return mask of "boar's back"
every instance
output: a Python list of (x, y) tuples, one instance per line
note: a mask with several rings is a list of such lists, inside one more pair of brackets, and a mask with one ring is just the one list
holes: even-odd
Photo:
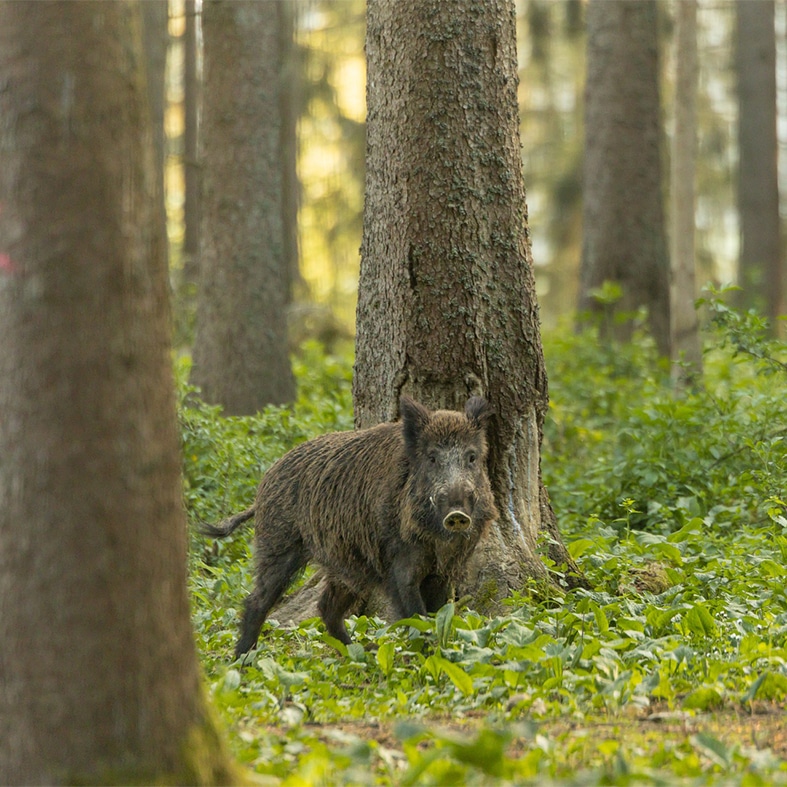
[(386, 568), (381, 563), (381, 546), (398, 533), (400, 516), (398, 498), (407, 478), (407, 467), (401, 423), (386, 423), (364, 430), (327, 434), (301, 444), (280, 459), (266, 474), (259, 488), (257, 520), (261, 535), (279, 522), (296, 527), (314, 560), (329, 569), (340, 560), (344, 571), (357, 564), (359, 571), (364, 564), (380, 577)]

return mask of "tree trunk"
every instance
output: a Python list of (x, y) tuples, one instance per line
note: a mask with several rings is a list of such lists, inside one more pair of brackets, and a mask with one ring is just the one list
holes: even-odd
[[(546, 579), (547, 573), (538, 551), (546, 537), (550, 559), (568, 566), (566, 584), (581, 582), (578, 569), (562, 543), (540, 473), (541, 429), (548, 402), (547, 382), (540, 338), (519, 144), (514, 4), (508, 0), (445, 2), (441, 0), (370, 0), (367, 7), (367, 171), (354, 381), (355, 424), (361, 429), (397, 417), (399, 396), (405, 392), (433, 408), (461, 409), (470, 394), (487, 396), (496, 413), (490, 431), (489, 474), (501, 518), (480, 543), (458, 595), (471, 595), (473, 607), (483, 610), (531, 578)], [(321, 586), (317, 578), (275, 615), (281, 621), (309, 613)], [(371, 600), (371, 608), (388, 612), (379, 598)]]
[(284, 265), (287, 277), (287, 302), (292, 301), (296, 293), (303, 290), (305, 283), (301, 276), (299, 260), (298, 216), (300, 201), (300, 191), (297, 170), (298, 147), (297, 142), (297, 126), (300, 107), (300, 60), (294, 38), (296, 18), (296, 4), (294, 0), (285, 0), (276, 4), (281, 62), (280, 117), (280, 156), (282, 184), (282, 214)]
[[(587, 11), (587, 76), (585, 102), (584, 210), (579, 311), (609, 312), (603, 325), (604, 333), (626, 341), (631, 336), (632, 322), (614, 317), (620, 312), (632, 314), (644, 305), (648, 310), (650, 330), (662, 355), (668, 356), (670, 344), (669, 291), (669, 263), (664, 219), (660, 155), (661, 133), (658, 76), (657, 8), (654, 0), (589, 0)], [(608, 281), (620, 286), (623, 296), (613, 305), (593, 296)]]
[(280, 61), (276, 2), (207, 0), (203, 7), (204, 57), (204, 184), (202, 261), (192, 379), (208, 402), (221, 404), (227, 414), (252, 414), (268, 404), (286, 404), (294, 399), (294, 381), (289, 360), (286, 329), (287, 274), (284, 257), (279, 100)]
[(199, 280), (199, 260), (201, 168), (199, 157), (199, 121), (201, 98), (201, 89), (198, 65), (199, 55), (198, 41), (199, 19), (195, 0), (185, 0), (185, 17), (183, 55), (183, 108), (184, 116), (183, 149), (184, 204), (183, 211), (184, 233), (182, 250), (183, 255), (182, 290), (195, 290)]
[(206, 706), (191, 632), (186, 585), (186, 524), (181, 502), (179, 455), (168, 339), (167, 275), (163, 227), (156, 206), (161, 185), (154, 174), (152, 136), (143, 77), (140, 16), (136, 5), (117, 3), (0, 3), (0, 148), (3, 162), (0, 172), (0, 643), (0, 784), (67, 783), (217, 783), (235, 780)]
[(736, 48), (739, 104), (738, 121), (739, 164), (738, 169), (738, 204), (741, 238), (738, 281), (741, 288), (738, 303), (743, 308), (755, 307), (767, 314), (773, 326), (782, 309), (782, 274), (777, 162), (778, 158), (776, 107), (776, 75), (775, 6), (773, 0), (749, 0), (736, 3), (737, 29)]
[(702, 375), (702, 352), (697, 311), (694, 304), (697, 296), (695, 278), (695, 188), (697, 61), (697, 0), (678, 0), (676, 7), (675, 53), (676, 73), (675, 123), (671, 163), (671, 206), (672, 222), (671, 245), (672, 276), (671, 287), (671, 346), (673, 363), (673, 378), (679, 387), (689, 386)]
[(156, 177), (162, 185), (158, 190), (158, 210), (160, 214), (160, 220), (166, 227), (166, 208), (164, 195), (165, 151), (165, 77), (168, 41), (168, 0), (149, 0), (140, 4), (142, 14), (143, 42), (145, 56), (147, 92), (152, 127)]
[[(517, 68), (514, 3), (506, 0), (485, 3), (408, 0), (393, 4), (372, 0), (368, 5), (367, 175), (358, 309), (354, 397), (357, 427), (365, 427), (398, 416), (398, 397), (405, 392), (433, 407), (460, 409), (470, 394), (487, 396), (497, 413), (491, 428), (489, 472), (501, 518), (477, 550), (473, 568), (462, 591), (479, 598), (521, 588), (527, 578), (547, 576), (537, 548), (546, 525), (541, 502), (546, 500), (540, 475), (541, 429), (548, 402), (547, 381), (540, 338), (518, 131)], [(558, 537), (559, 561), (575, 568)]]

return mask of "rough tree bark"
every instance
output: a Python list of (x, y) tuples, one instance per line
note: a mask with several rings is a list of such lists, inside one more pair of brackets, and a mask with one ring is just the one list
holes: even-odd
[(782, 309), (782, 272), (778, 180), (775, 6), (773, 0), (748, 0), (736, 4), (736, 51), (739, 101), (738, 122), (739, 163), (738, 168), (738, 205), (741, 241), (738, 282), (741, 287), (737, 304), (742, 308), (757, 307), (767, 314), (774, 327)]
[(298, 230), (298, 215), (300, 203), (300, 190), (297, 172), (298, 147), (297, 127), (301, 101), (300, 90), (300, 61), (298, 49), (294, 40), (296, 21), (296, 3), (292, 0), (285, 0), (276, 4), (280, 55), (281, 63), (279, 103), (280, 109), (280, 160), (282, 184), (282, 215), (284, 262), (287, 278), (287, 302), (291, 302), (297, 293), (303, 290), (305, 283), (301, 275)]
[(252, 414), (268, 404), (285, 404), (294, 400), (295, 388), (289, 358), (286, 328), (288, 277), (284, 257), (280, 147), (280, 65), (277, 2), (207, 0), (203, 6), (204, 74), (203, 101), (203, 186), (201, 263), (192, 382), (199, 386), (205, 401), (221, 404), (227, 414)]
[[(510, 0), (447, 2), (443, 0), (370, 0), (367, 6), (367, 168), (354, 382), (355, 424), (361, 428), (398, 417), (398, 397), (406, 392), (432, 407), (461, 408), (470, 394), (488, 397), (496, 412), (491, 430), (489, 473), (501, 517), (480, 546), (458, 595), (470, 594), (477, 609), (523, 585), (530, 578), (546, 579), (547, 572), (539, 553), (545, 546), (551, 560), (567, 566), (566, 583), (580, 582), (579, 571), (563, 545), (540, 473), (541, 429), (549, 397), (540, 337), (520, 153), (517, 105), (517, 69), (514, 4)], [(291, 603), (277, 617), (285, 620), (296, 608)]]
[(142, 16), (143, 38), (143, 46), (145, 54), (146, 80), (154, 144), (156, 176), (161, 182), (162, 186), (158, 191), (159, 210), (162, 222), (166, 223), (166, 208), (164, 194), (165, 158), (165, 77), (168, 41), (168, 0), (149, 0), (140, 5)]
[(186, 584), (186, 526), (181, 500), (179, 457), (170, 356), (164, 231), (157, 209), (152, 137), (142, 68), (141, 27), (138, 6), (123, 3), (0, 3), (0, 206), (0, 670), (0, 783), (224, 783), (236, 781), (205, 704), (190, 624)]
[[(589, 0), (587, 11), (587, 76), (585, 98), (584, 208), (579, 311), (603, 312), (611, 307), (595, 298), (592, 291), (611, 281), (622, 288), (622, 297), (612, 311), (631, 313), (644, 306), (648, 309), (650, 330), (662, 355), (669, 356), (670, 340), (669, 293), (669, 266), (663, 204), (660, 152), (661, 132), (658, 79), (659, 75), (656, 0)], [(602, 324), (605, 334), (624, 340), (630, 338), (633, 323), (612, 318)]]
[(183, 243), (183, 269), (181, 285), (187, 296), (196, 288), (199, 278), (199, 249), (201, 186), (201, 164), (199, 160), (199, 122), (201, 99), (201, 83), (198, 65), (199, 55), (199, 19), (196, 0), (185, 0), (184, 10), (185, 20), (183, 39), (183, 109), (184, 113), (183, 152), (184, 200), (183, 213), (184, 232)]
[(676, 71), (675, 122), (672, 150), (670, 186), (671, 190), (671, 261), (672, 267), (670, 312), (671, 318), (671, 347), (673, 362), (673, 378), (678, 387), (690, 385), (702, 376), (702, 351), (697, 310), (694, 305), (697, 298), (695, 276), (695, 189), (697, 62), (697, 0), (678, 0), (676, 7), (675, 51)]

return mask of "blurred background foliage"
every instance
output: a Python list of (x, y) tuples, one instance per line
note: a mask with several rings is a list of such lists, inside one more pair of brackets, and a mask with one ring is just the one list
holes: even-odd
[[(350, 335), (353, 329), (362, 223), (365, 120), (364, 0), (295, 0), (296, 102), (298, 107), (299, 245), (303, 285), (295, 300), (327, 306)], [(517, 4), (519, 36), (521, 138), (538, 291), (544, 327), (552, 327), (576, 308), (581, 238), (583, 103), (585, 59), (584, 4), (581, 0), (519, 0)], [(699, 56), (696, 261), (698, 283), (735, 281), (739, 245), (739, 229), (735, 195), (737, 99), (735, 93), (734, 47), (735, 3), (728, 0), (703, 0), (698, 7), (698, 50)], [(184, 0), (170, 0), (167, 131), (167, 202), (173, 272), (182, 265), (183, 210), (182, 133)], [(671, 134), (674, 91), (673, 2), (659, 3), (662, 107), (667, 138)], [(783, 30), (787, 8), (779, 2), (777, 9), (778, 74), (786, 74)], [(784, 78), (778, 84), (780, 128), (787, 122)]]

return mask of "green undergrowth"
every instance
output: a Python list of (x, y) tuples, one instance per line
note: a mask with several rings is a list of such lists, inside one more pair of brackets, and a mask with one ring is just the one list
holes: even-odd
[[(593, 588), (566, 592), (523, 588), (496, 618), (479, 615), (469, 606), (448, 605), (433, 617), (388, 624), (376, 618), (351, 619), (352, 646), (331, 641), (317, 618), (292, 628), (266, 624), (258, 650), (243, 664), (231, 661), (240, 606), (251, 585), (250, 529), (222, 543), (191, 536), (190, 578), (196, 636), (215, 703), (228, 726), (235, 756), (267, 781), (288, 784), (787, 784), (787, 736), (782, 721), (787, 701), (787, 513), (785, 509), (787, 390), (785, 345), (767, 341), (757, 319), (712, 302), (703, 387), (677, 397), (646, 336), (626, 346), (602, 345), (593, 332), (544, 336), (552, 402), (545, 430), (542, 466), (565, 539)], [(313, 345), (298, 359), (299, 400), (291, 410), (270, 408), (253, 418), (226, 418), (186, 394), (181, 408), (186, 503), (192, 523), (216, 521), (251, 504), (260, 474), (293, 444), (324, 431), (351, 428), (351, 358), (326, 357)]]

